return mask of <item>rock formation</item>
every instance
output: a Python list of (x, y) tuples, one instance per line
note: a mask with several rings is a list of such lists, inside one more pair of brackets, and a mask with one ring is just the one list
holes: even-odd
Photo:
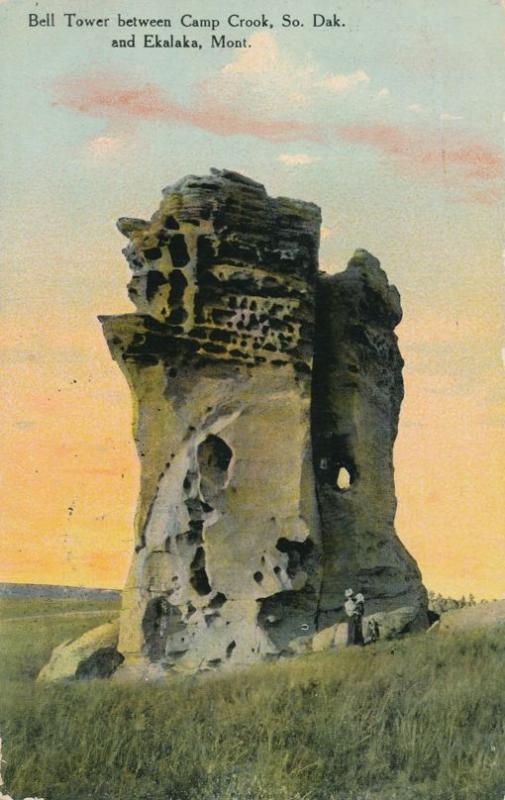
[(317, 318), (312, 388), (312, 434), (317, 493), (323, 544), (323, 576), (318, 622), (320, 628), (333, 622), (346, 587), (360, 586), (367, 599), (367, 612), (382, 612), (386, 608), (425, 606), (426, 600), (420, 585), (418, 567), (394, 533), (394, 521), (396, 506), (392, 457), (393, 445), (397, 434), (400, 405), (403, 398), (402, 361), (394, 331), (402, 316), (399, 293), (390, 285), (377, 259), (364, 251), (357, 251), (342, 274), (320, 275), (317, 294)]
[(214, 669), (299, 652), (317, 632), (342, 620), (343, 591), (350, 586), (367, 594), (369, 612), (410, 608), (410, 627), (425, 624), (426, 599), (418, 569), (397, 538), (393, 526), (395, 510), (392, 453), (403, 392), (402, 363), (393, 329), (401, 317), (400, 298), (375, 259), (364, 251), (357, 251), (345, 272), (329, 277), (318, 272), (320, 209), (311, 203), (269, 197), (262, 185), (233, 172), (213, 170), (209, 177), (189, 176), (164, 190), (161, 205), (150, 221), (122, 218), (117, 225), (129, 242), (124, 252), (133, 274), (128, 289), (138, 313), (101, 318), (109, 348), (129, 383), (134, 403), (134, 434), (141, 465), (141, 485), (135, 524), (135, 552), (123, 597), (118, 650), (124, 660), (118, 672), (151, 675)]

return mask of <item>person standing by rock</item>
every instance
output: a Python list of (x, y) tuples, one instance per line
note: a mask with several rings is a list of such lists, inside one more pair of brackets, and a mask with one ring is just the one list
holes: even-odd
[(347, 616), (347, 646), (355, 645), (356, 631), (356, 622), (357, 618), (356, 611), (356, 605), (353, 590), (350, 588), (345, 591), (345, 598), (344, 609)]
[(355, 642), (353, 643), (360, 645), (364, 645), (364, 640), (362, 626), (362, 622), (365, 611), (365, 596), (361, 593), (357, 593), (354, 599), (355, 605)]
[(379, 640), (380, 633), (379, 624), (375, 618), (371, 618), (368, 622), (367, 627), (367, 632), (365, 640), (365, 644), (371, 644)]
[(347, 589), (345, 593), (346, 600), (344, 605), (344, 609), (348, 619), (347, 642), (347, 646), (356, 645), (362, 646), (364, 643), (362, 628), (362, 621), (364, 613), (365, 599), (362, 593), (354, 594), (353, 589)]

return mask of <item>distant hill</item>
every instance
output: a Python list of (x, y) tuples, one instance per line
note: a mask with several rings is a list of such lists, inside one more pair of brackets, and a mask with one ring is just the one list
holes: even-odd
[(27, 583), (0, 583), (0, 597), (36, 598), (35, 597), (66, 599), (82, 599), (93, 600), (97, 599), (112, 600), (118, 600), (121, 596), (121, 592), (117, 590), (96, 588), (79, 587), (56, 585), (33, 584)]

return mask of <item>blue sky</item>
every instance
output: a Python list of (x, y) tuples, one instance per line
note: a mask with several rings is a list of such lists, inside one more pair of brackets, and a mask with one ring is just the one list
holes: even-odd
[[(129, 310), (124, 287), (128, 276), (120, 253), (123, 243), (113, 224), (120, 215), (151, 216), (164, 186), (189, 173), (205, 174), (211, 166), (235, 169), (265, 183), (269, 193), (316, 201), (323, 209), (321, 264), (328, 272), (342, 269), (356, 247), (365, 247), (377, 256), (402, 294), (405, 317), (398, 331), (406, 362), (406, 398), (396, 456), (399, 497), (399, 532), (435, 585), (462, 589), (470, 583), (497, 586), (502, 579), (490, 562), (505, 550), (499, 535), (502, 456), (495, 455), (502, 436), (505, 398), (501, 352), (503, 340), (502, 202), (503, 6), (494, 0), (354, 0), (335, 4), (322, 0), (314, 11), (343, 19), (345, 28), (311, 29), (311, 5), (297, 0), (276, 3), (274, 13), (261, 2), (141, 2), (84, 2), (70, 7), (83, 16), (171, 17), (174, 35), (182, 35), (177, 23), (181, 13), (221, 18), (237, 10), (250, 18), (266, 13), (276, 26), (250, 35), (247, 49), (184, 51), (110, 48), (115, 29), (77, 30), (61, 23), (69, 3), (5, 0), (0, 6), (4, 34), (2, 94), (3, 259), (2, 286), (7, 376), (4, 422), (8, 446), (34, 469), (8, 475), (8, 542), (18, 536), (21, 518), (26, 541), (41, 531), (53, 541), (69, 540), (69, 572), (92, 584), (94, 576), (75, 566), (95, 553), (105, 524), (112, 544), (104, 576), (118, 585), (126, 562), (137, 468), (128, 438), (129, 398), (102, 343), (95, 315)], [(92, 466), (113, 448), (116, 454), (108, 487), (110, 501)], [(71, 523), (58, 513), (80, 492), (97, 512), (91, 517), (77, 510)], [(27, 28), (28, 14), (55, 12), (57, 28)], [(303, 30), (283, 30), (278, 23), (285, 12), (306, 21)], [(47, 483), (34, 475), (52, 474), (60, 469), (60, 488), (47, 500)], [(484, 557), (473, 563), (475, 527), (482, 532)], [(109, 409), (113, 404), (125, 429), (111, 428)], [(73, 381), (76, 372), (81, 394), (59, 392)], [(11, 573), (20, 575), (18, 552), (13, 544)], [(21, 496), (42, 498), (24, 511)], [(102, 522), (101, 501), (113, 505)], [(76, 402), (84, 418), (75, 424)], [(243, 37), (222, 26), (227, 37)]]

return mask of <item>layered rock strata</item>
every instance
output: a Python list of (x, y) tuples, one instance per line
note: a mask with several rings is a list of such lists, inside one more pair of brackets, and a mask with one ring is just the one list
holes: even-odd
[(122, 663), (118, 672), (149, 675), (214, 669), (303, 651), (316, 633), (343, 620), (343, 591), (349, 586), (366, 593), (369, 611), (389, 612), (407, 607), (410, 627), (425, 624), (426, 598), (417, 567), (396, 536), (392, 451), (403, 393), (402, 362), (393, 330), (401, 317), (400, 299), (374, 257), (358, 250), (345, 272), (329, 277), (318, 272), (320, 209), (313, 204), (268, 196), (262, 185), (233, 172), (212, 170), (210, 177), (189, 176), (164, 190), (161, 205), (150, 221), (122, 218), (117, 225), (129, 242), (124, 252), (133, 274), (128, 289), (138, 313), (101, 318), (110, 350), (129, 382), (134, 406), (134, 434), (141, 465), (141, 484), (135, 524), (135, 552), (123, 597), (118, 648)]
[(145, 660), (166, 670), (189, 671), (251, 661), (288, 652), (291, 639), (315, 632), (321, 577), (322, 552), (313, 473), (310, 431), (310, 388), (320, 212), (316, 205), (268, 196), (261, 185), (233, 173), (217, 171), (205, 178), (188, 177), (166, 190), (159, 210), (149, 222), (122, 218), (118, 227), (130, 240), (125, 252), (133, 274), (128, 290), (140, 313), (102, 319), (109, 348), (130, 383), (135, 406), (135, 438), (142, 465), (141, 489), (136, 519), (136, 550), (123, 600), (119, 646), (127, 666)]

